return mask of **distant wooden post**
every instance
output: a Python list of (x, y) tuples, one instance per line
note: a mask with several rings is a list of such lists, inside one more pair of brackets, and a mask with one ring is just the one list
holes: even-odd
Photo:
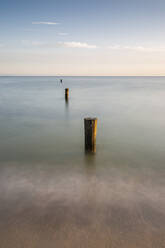
[(69, 95), (69, 88), (66, 88), (65, 91), (65, 100), (68, 101)]
[(96, 150), (96, 141), (97, 125), (97, 118), (85, 118), (84, 121), (85, 137), (85, 151), (90, 152), (94, 152), (95, 154)]

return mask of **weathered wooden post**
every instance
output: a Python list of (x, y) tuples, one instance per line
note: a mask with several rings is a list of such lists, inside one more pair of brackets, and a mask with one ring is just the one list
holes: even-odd
[(88, 152), (94, 152), (95, 154), (96, 150), (96, 141), (97, 125), (97, 118), (85, 118), (84, 121), (85, 137), (85, 151)]
[(66, 88), (65, 91), (65, 100), (68, 101), (69, 97), (69, 88)]

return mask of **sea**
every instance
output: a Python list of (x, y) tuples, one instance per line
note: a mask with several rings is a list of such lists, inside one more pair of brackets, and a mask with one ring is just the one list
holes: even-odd
[[(5, 248), (124, 248), (165, 248), (165, 77), (34, 77), (10, 77), (0, 77), (0, 247)], [(96, 144), (96, 153), (86, 153), (84, 147), (84, 121), (86, 117), (96, 117), (98, 121)], [(69, 100), (65, 101), (65, 88), (69, 88)]]

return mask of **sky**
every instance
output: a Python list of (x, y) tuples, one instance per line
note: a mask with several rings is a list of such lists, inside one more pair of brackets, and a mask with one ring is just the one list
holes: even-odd
[(165, 0), (70, 0), (4, 0), (0, 0), (0, 75), (20, 75), (83, 76), (165, 76)]

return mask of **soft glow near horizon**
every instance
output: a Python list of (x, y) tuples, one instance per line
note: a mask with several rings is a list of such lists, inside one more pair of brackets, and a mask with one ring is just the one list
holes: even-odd
[(130, 1), (128, 0), (120, 0), (116, 2), (111, 0), (96, 1), (91, 0), (89, 4), (88, 0), (78, 1), (73, 0), (69, 1), (63, 0), (59, 2), (50, 0), (48, 4), (42, 0), (37, 0), (24, 3), (17, 0), (13, 3), (8, 0), (1, 4), (0, 17), (0, 28), (1, 32), (0, 39), (0, 75), (98, 75), (102, 76), (109, 75), (165, 75), (165, 36), (164, 32), (165, 24), (165, 2), (161, 0), (156, 1), (150, 0), (143, 1), (139, 0)]

